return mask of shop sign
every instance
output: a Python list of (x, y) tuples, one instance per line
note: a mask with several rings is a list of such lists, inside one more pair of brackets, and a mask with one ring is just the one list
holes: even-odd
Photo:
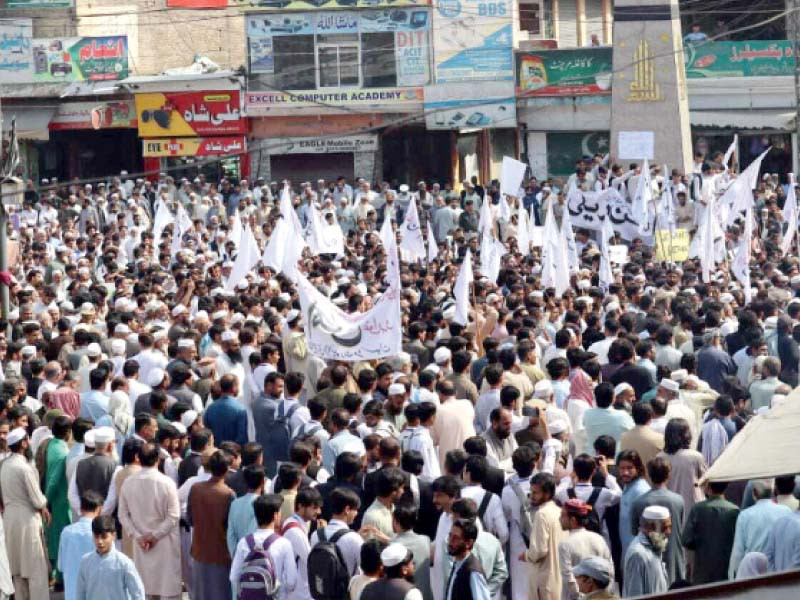
[(516, 52), (517, 80), (517, 94), (524, 96), (570, 96), (611, 94), (612, 68), (612, 49), (608, 47), (561, 50), (548, 50), (537, 52)]
[(28, 83), (33, 81), (33, 58), (31, 49), (32, 43), (32, 19), (0, 19), (0, 80), (4, 83)]
[(228, 6), (246, 9), (249, 13), (255, 11), (307, 11), (311, 8), (318, 10), (323, 10), (347, 8), (393, 8), (405, 6), (425, 6), (430, 5), (430, 0), (228, 0)]
[(450, 129), (454, 130), (488, 128), (516, 127), (516, 100), (514, 96), (513, 82), (502, 82), (483, 85), (470, 83), (454, 83), (425, 87), (424, 111), (426, 116), (426, 128), (430, 130)]
[(349, 152), (374, 152), (378, 150), (378, 135), (360, 135), (358, 136), (306, 138), (293, 138), (282, 141), (276, 146), (270, 148), (270, 154), (319, 154)]
[(6, 8), (59, 8), (72, 7), (74, 4), (74, 0), (6, 0)]
[(220, 8), (226, 8), (228, 4), (228, 0), (167, 0), (167, 7), (199, 9)]
[(374, 88), (368, 89), (340, 90), (331, 92), (315, 90), (288, 92), (284, 91), (246, 92), (246, 109), (248, 116), (263, 116), (273, 110), (283, 110), (292, 108), (315, 107), (320, 108), (320, 104), (345, 107), (359, 107), (408, 104), (409, 103), (423, 103), (423, 88)]
[(38, 38), (33, 40), (34, 82), (88, 81), (124, 80), (129, 75), (127, 36), (106, 36), (102, 37), (68, 38)]
[(90, 129), (136, 128), (137, 124), (135, 106), (133, 101), (124, 100), (120, 101), (92, 102), (72, 102), (60, 104), (49, 125), (50, 131), (63, 130)]
[(223, 137), (197, 138), (143, 139), (143, 157), (207, 156), (238, 155), (246, 152), (246, 138), (242, 136), (227, 136)]
[(424, 85), (429, 83), (429, 61), (428, 57), (429, 39), (425, 31), (419, 30), (411, 32), (399, 31), (395, 32), (395, 50), (397, 81), (399, 85), (407, 86)]
[(513, 80), (512, 0), (487, 1), (483, 0), (437, 0), (433, 13), (434, 27), (437, 33), (434, 51), (436, 78), (437, 83), (460, 81), (495, 80)]
[(203, 92), (148, 93), (136, 94), (136, 112), (138, 120), (139, 135), (143, 138), (242, 134), (246, 133), (246, 124), (240, 110), (240, 91), (201, 91)]
[(687, 78), (730, 77), (777, 76), (789, 76), (794, 74), (795, 64), (793, 48), (793, 42), (788, 40), (768, 41), (715, 42), (699, 45), (685, 44), (684, 49), (685, 66)]

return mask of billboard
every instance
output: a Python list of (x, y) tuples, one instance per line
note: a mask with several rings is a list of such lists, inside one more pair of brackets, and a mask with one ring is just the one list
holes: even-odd
[(106, 36), (101, 37), (67, 38), (38, 38), (33, 40), (32, 49), (34, 68), (33, 82), (89, 81), (124, 80), (129, 74), (127, 36)]
[(430, 6), (430, 0), (228, 0), (228, 6), (237, 7), (251, 11), (300, 11), (351, 8), (392, 8), (406, 6)]
[(119, 100), (117, 101), (89, 102), (68, 102), (60, 104), (50, 121), (49, 130), (101, 129), (122, 128), (136, 128), (137, 124), (135, 106), (132, 100)]
[(310, 90), (289, 92), (283, 91), (246, 92), (245, 105), (248, 116), (261, 116), (269, 114), (273, 110), (283, 110), (297, 108), (319, 107), (321, 103), (332, 106), (351, 107), (362, 107), (394, 105), (399, 111), (403, 104), (421, 104), (423, 100), (423, 88), (371, 88), (367, 89), (338, 90), (330, 92), (326, 91)]
[(794, 74), (795, 63), (792, 40), (767, 41), (753, 41), (727, 42), (713, 42), (700, 45), (684, 45), (685, 70), (688, 78), (726, 77), (779, 76), (789, 76)]
[(6, 0), (5, 4), (7, 8), (66, 8), (74, 6), (74, 0)]
[(612, 70), (612, 47), (600, 47), (596, 48), (557, 50), (545, 50), (537, 52), (516, 52), (517, 82), (517, 94), (524, 96), (569, 96), (611, 94)]
[(471, 83), (454, 83), (426, 87), (424, 107), (427, 130), (447, 129), (458, 130), (463, 129), (516, 127), (516, 102), (513, 82), (500, 82), (490, 86), (491, 93), (487, 93)]
[(143, 139), (143, 157), (213, 156), (233, 155), (246, 153), (246, 138), (242, 136), (224, 136), (209, 138), (181, 138), (159, 139)]
[(167, 7), (180, 8), (202, 9), (217, 8), (226, 8), (228, 4), (228, 0), (167, 0)]
[(240, 91), (203, 91), (195, 92), (144, 93), (135, 95), (139, 134), (141, 138), (160, 137), (221, 135), (242, 134), (246, 133), (246, 124), (240, 109)]
[(33, 59), (31, 50), (32, 40), (32, 19), (0, 19), (0, 83), (28, 83), (33, 81)]
[(464, 81), (495, 80), (513, 80), (513, 58), (512, 5), (510, 0), (502, 0), (495, 2), (485, 2), (477, 0), (438, 0), (433, 11), (434, 28), (436, 32), (435, 57), (436, 83)]

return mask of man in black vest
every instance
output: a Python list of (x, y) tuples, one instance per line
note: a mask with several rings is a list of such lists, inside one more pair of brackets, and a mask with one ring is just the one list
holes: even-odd
[(116, 462), (112, 456), (115, 438), (114, 430), (109, 427), (100, 427), (95, 430), (95, 451), (93, 455), (79, 462), (75, 472), (75, 482), (78, 497), (83, 496), (87, 491), (92, 491), (98, 494), (105, 500), (108, 495), (110, 486), (117, 467)]
[(422, 597), (420, 590), (414, 586), (414, 571), (413, 554), (403, 545), (396, 543), (391, 543), (381, 553), (380, 558), (384, 568), (383, 577), (367, 585), (361, 593), (360, 600), (412, 600)]
[(476, 600), (480, 598), (489, 598), (490, 594), (485, 576), (478, 560), (471, 552), (478, 535), (478, 528), (475, 520), (458, 519), (453, 523), (448, 538), (448, 553), (455, 560), (445, 590), (445, 600)]

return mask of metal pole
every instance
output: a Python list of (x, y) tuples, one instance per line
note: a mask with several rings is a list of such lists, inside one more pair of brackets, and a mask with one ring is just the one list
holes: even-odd
[[(8, 268), (7, 245), (7, 217), (5, 207), (6, 202), (4, 196), (0, 196), (0, 271), (7, 272)], [(9, 291), (9, 286), (0, 282), (0, 317), (7, 323), (10, 310)], [(2, 135), (2, 103), (0, 100), (0, 135)], [(10, 174), (2, 173), (3, 179)]]
[(798, 152), (800, 145), (800, 13), (800, 2), (795, 0), (794, 4), (793, 27), (794, 77), (795, 97), (795, 139), (794, 158), (793, 165), (797, 163)]

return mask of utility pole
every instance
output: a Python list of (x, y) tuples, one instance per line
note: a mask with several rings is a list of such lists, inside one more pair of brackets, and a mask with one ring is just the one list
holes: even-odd
[(793, 26), (793, 43), (794, 65), (795, 107), (795, 143), (793, 161), (792, 163), (794, 172), (798, 172), (798, 150), (800, 150), (800, 2), (796, 0), (793, 3), (793, 16), (792, 20)]
[[(4, 272), (8, 272), (7, 239), (7, 216), (5, 207), (6, 203), (5, 192), (5, 186), (0, 186), (1, 193), (0, 194), (0, 271)], [(4, 283), (0, 282), (0, 319), (8, 323), (10, 308), (9, 286)], [(2, 134), (2, 125), (3, 121), (2, 106), (2, 101), (0, 98), (0, 137)], [(2, 173), (3, 182), (12, 174), (10, 173)]]

